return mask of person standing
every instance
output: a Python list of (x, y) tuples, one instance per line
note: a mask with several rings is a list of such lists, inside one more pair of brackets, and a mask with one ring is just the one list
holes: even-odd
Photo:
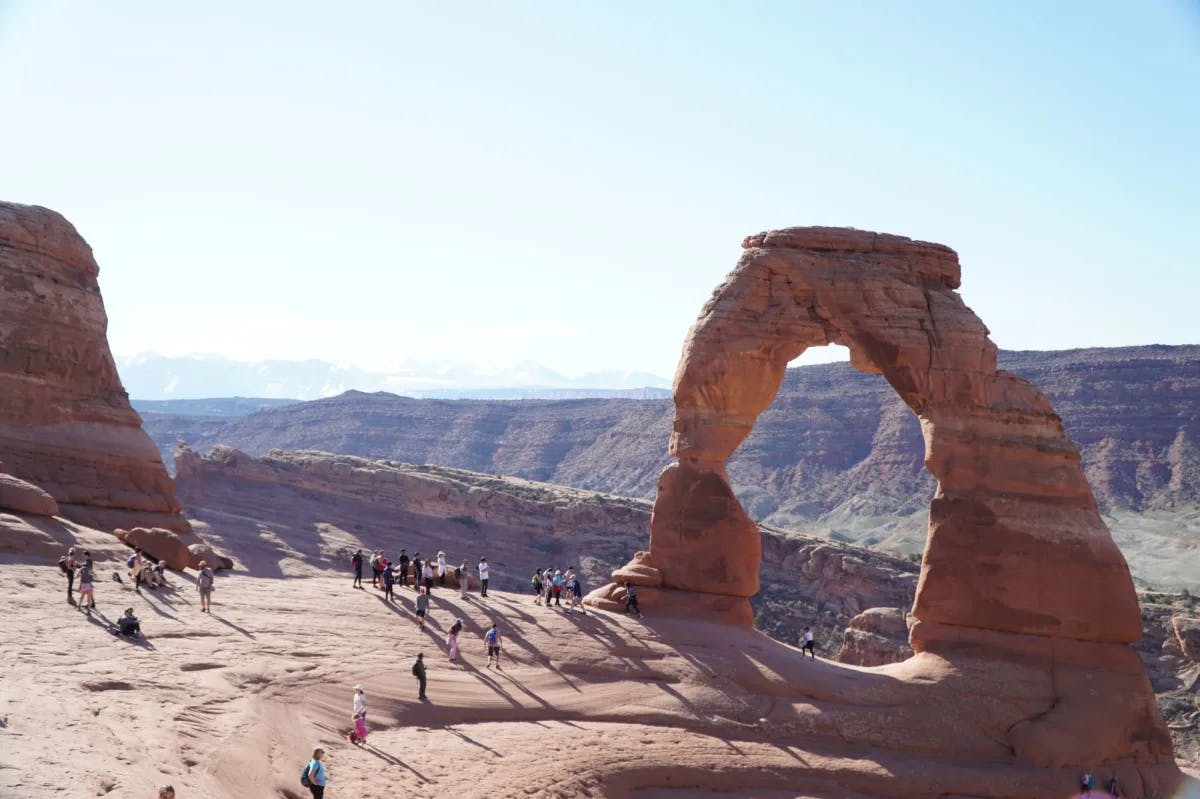
[(70, 546), (66, 555), (61, 558), (59, 562), (60, 569), (65, 575), (67, 579), (67, 592), (68, 604), (74, 604), (74, 598), (73, 596), (76, 571), (79, 565), (76, 556), (76, 549)]
[(481, 585), (481, 597), (487, 597), (488, 586), (490, 575), (490, 568), (487, 563), (486, 558), (481, 558), (478, 567), (478, 572)]
[(582, 587), (577, 575), (572, 572), (570, 585), (571, 609), (578, 607), (585, 616), (587, 611), (582, 608)]
[(433, 563), (427, 560), (424, 564), (423, 569), (423, 583), (427, 594), (431, 594), (434, 580), (434, 568)]
[(201, 603), (201, 612), (207, 613), (211, 613), (211, 598), (214, 588), (215, 577), (212, 569), (208, 567), (207, 562), (202, 560), (199, 564), (199, 573), (196, 584)]
[(381, 554), (380, 551), (373, 551), (373, 552), (370, 558), (370, 564), (373, 576), (373, 587), (378, 588), (380, 587), (379, 578), (380, 578), (381, 570), (379, 562)]
[(423, 578), (423, 563), (419, 552), (415, 552), (412, 561), (413, 587), (419, 593)]
[(354, 579), (353, 586), (362, 590), (362, 577), (364, 561), (364, 557), (361, 548), (356, 551), (351, 560), (354, 572)]
[(423, 653), (419, 653), (412, 667), (412, 674), (418, 679), (419, 687), (418, 700), (427, 701), (426, 692), (426, 668), (423, 659)]
[(447, 639), (449, 654), (449, 660), (454, 663), (457, 659), (458, 649), (458, 636), (463, 628), (462, 620), (458, 618), (448, 631), (448, 639)]
[(561, 607), (561, 595), (566, 582), (561, 569), (555, 569), (552, 579), (553, 593), (554, 603), (556, 607)]
[(436, 572), (438, 580), (440, 586), (444, 586), (446, 577), (447, 567), (446, 557), (444, 551), (439, 551), (437, 555), (437, 563)]
[(91, 610), (95, 608), (94, 595), (94, 576), (90, 556), (79, 568), (79, 598), (78, 607), (85, 610), (90, 617)]
[(465, 559), (458, 568), (456, 566), (455, 573), (456, 579), (458, 580), (460, 589), (460, 598), (467, 599), (468, 595), (469, 576), (467, 562)]
[(365, 690), (362, 684), (356, 684), (354, 687), (354, 694), (352, 702), (352, 707), (353, 717), (356, 718), (362, 717), (365, 721), (366, 713), (366, 697)]
[(543, 591), (542, 576), (542, 571), (539, 567), (531, 579), (531, 586), (535, 596), (535, 605), (542, 605), (542, 595)]
[(395, 579), (395, 576), (392, 564), (389, 563), (383, 570), (382, 575), (385, 592), (385, 601), (394, 601), (394, 595), (393, 591)]
[(405, 548), (402, 548), (398, 560), (398, 572), (397, 577), (401, 587), (407, 586), (407, 577), (410, 559)]
[(330, 778), (322, 762), (325, 754), (324, 749), (317, 747), (314, 752), (306, 770), (310, 793), (313, 799), (323, 799), (325, 788)]
[(494, 657), (497, 668), (500, 668), (500, 660), (502, 640), (496, 624), (494, 623), (491, 628), (485, 635), (485, 644), (488, 655), (488, 661), (487, 666), (491, 667)]
[(813, 633), (809, 627), (805, 627), (803, 635), (802, 654), (802, 658), (805, 651), (809, 654), (810, 658), (815, 660), (815, 642)]
[(638, 605), (636, 590), (632, 583), (627, 582), (625, 585), (626, 591), (625, 613), (629, 613), (631, 610), (636, 613), (638, 619), (642, 619), (643, 615)]
[(419, 629), (424, 629), (429, 605), (429, 596), (423, 587), (418, 589), (419, 593), (416, 602), (416, 616)]

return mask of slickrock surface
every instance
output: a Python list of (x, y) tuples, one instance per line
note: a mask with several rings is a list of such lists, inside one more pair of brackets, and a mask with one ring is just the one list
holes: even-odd
[(4, 473), (0, 472), (0, 511), (7, 511), (51, 517), (57, 515), (59, 511), (57, 503), (52, 496), (37, 486)]
[(0, 460), (11, 475), (39, 486), (56, 500), (63, 516), (104, 530), (144, 525), (186, 531), (170, 478), (152, 441), (143, 431), (122, 387), (106, 340), (107, 320), (97, 281), (98, 269), (90, 248), (70, 224), (57, 213), (40, 207), (0, 203)]
[[(747, 437), (758, 415), (771, 404), (789, 362), (810, 346), (838, 343), (849, 347), (856, 368), (881, 374), (921, 421), (927, 468), (937, 479), (910, 640), (917, 655), (900, 666), (913, 678), (931, 666), (930, 655), (974, 675), (965, 683), (928, 674), (943, 696), (964, 702), (984, 685), (1016, 675), (1029, 680), (1010, 705), (988, 709), (1001, 726), (983, 736), (1004, 746), (1013, 763), (1050, 768), (1132, 760), (1143, 784), (1161, 790), (1174, 770), (1171, 744), (1140, 661), (1128, 645), (1141, 636), (1140, 613), (1128, 567), (1099, 515), (1078, 456), (1051, 405), (1030, 383), (996, 368), (996, 349), (982, 323), (959, 298), (960, 272), (956, 253), (941, 245), (851, 229), (795, 228), (749, 237), (738, 265), (703, 308), (684, 345), (674, 384), (675, 416), (668, 452), (679, 460), (659, 477), (648, 555), (638, 559), (638, 568), (659, 570), (663, 584), (643, 601), (653, 612), (694, 616), (706, 602), (730, 619), (727, 603), (755, 592), (760, 554), (757, 532), (729, 487), (724, 463)], [(608, 608), (624, 589), (611, 585), (588, 596), (592, 604)], [(952, 748), (970, 751), (973, 736), (965, 734)], [(1096, 695), (1111, 699), (1098, 708)]]

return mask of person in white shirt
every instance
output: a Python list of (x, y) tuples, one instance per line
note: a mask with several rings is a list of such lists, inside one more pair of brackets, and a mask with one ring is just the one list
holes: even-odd
[(805, 627), (803, 636), (802, 657), (804, 652), (808, 652), (811, 658), (815, 660), (815, 645), (813, 633), (809, 627)]
[(490, 574), (490, 568), (487, 563), (485, 558), (481, 558), (479, 562), (478, 569), (479, 578), (481, 585), (481, 597), (487, 597), (488, 585)]
[(366, 712), (365, 702), (366, 697), (363, 685), (359, 684), (354, 686), (353, 709), (353, 715), (355, 719), (361, 716), (365, 720)]
[(467, 561), (465, 559), (459, 568), (459, 572), (458, 576), (460, 589), (460, 597), (467, 600), (468, 594), (469, 577)]
[(447, 563), (445, 554), (443, 551), (439, 551), (437, 555), (437, 559), (436, 574), (438, 579), (439, 585), (444, 586), (447, 569)]

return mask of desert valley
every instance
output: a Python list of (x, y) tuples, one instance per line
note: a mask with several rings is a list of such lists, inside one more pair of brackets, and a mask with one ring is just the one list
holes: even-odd
[[(1192, 596), (1200, 587), (1200, 346), (998, 353), (982, 321), (961, 301), (959, 256), (947, 246), (845, 228), (791, 228), (754, 235), (687, 335), (671, 400), (447, 401), (355, 392), (304, 403), (243, 404), (233, 415), (132, 406), (115, 367), (92, 249), (65, 218), (45, 208), (0, 202), (0, 598), (9, 624), (0, 692), (0, 797), (150, 796), (168, 782), (180, 797), (307, 797), (298, 777), (315, 746), (325, 747), (330, 796), (771, 797), (1073, 797), (1086, 770), (1131, 798), (1200, 797), (1200, 622)], [(414, 587), (353, 589), (350, 558), (357, 549), (444, 555), (468, 566), (465, 591), (451, 578), (431, 592), (425, 627), (418, 626)], [(574, 566), (587, 594), (582, 608), (542, 606), (528, 589), (534, 569)], [(71, 603), (57, 562), (69, 547), (89, 551), (95, 563), (95, 613)], [(166, 586), (135, 592), (125, 563), (135, 547), (166, 567)], [(848, 346), (853, 364), (786, 368), (806, 347)], [(354, 685), (366, 687), (369, 736), (364, 746), (347, 742)], [(218, 564), (211, 614), (200, 613), (197, 565)], [(123, 608), (134, 608), (144, 636), (124, 638), (115, 628)], [(504, 639), (498, 666), (489, 662), (484, 635), (494, 623)], [(411, 667), (420, 652), (428, 668), (428, 699), (421, 702)], [(461, 619), (461, 657), (448, 660), (447, 629)], [(799, 648), (807, 627), (815, 633), (815, 659)], [(644, 617), (625, 611), (632, 585)], [(479, 585), (481, 557), (491, 568), (489, 588)]]

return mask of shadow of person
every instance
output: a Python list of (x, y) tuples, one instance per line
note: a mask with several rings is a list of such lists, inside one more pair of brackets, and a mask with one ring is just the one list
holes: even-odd
[(222, 624), (231, 628), (245, 636), (251, 639), (256, 639), (255, 635), (243, 627), (228, 620), (218, 615), (216, 615), (210, 612), (208, 616)]

